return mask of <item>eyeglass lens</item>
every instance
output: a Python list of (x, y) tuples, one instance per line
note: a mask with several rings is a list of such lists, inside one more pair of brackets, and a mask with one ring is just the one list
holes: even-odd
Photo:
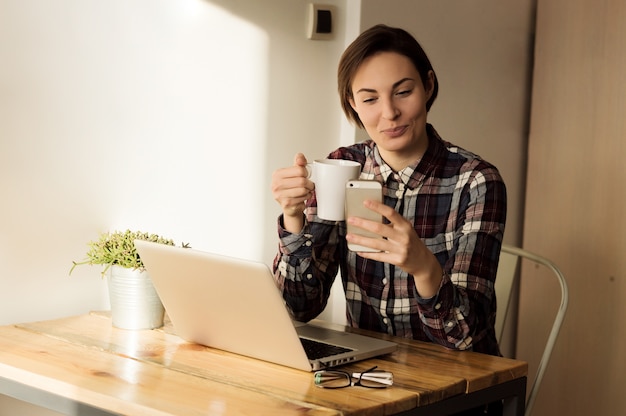
[[(370, 388), (385, 388), (391, 386), (393, 383), (393, 377), (392, 373), (383, 371), (376, 371), (372, 370), (372, 371), (362, 373), (358, 377), (358, 382), (355, 384)], [(356, 378), (356, 373), (352, 376)]]
[(350, 376), (348, 373), (340, 371), (323, 370), (315, 373), (315, 384), (320, 387), (329, 388), (338, 388), (347, 387), (351, 385), (351, 381)]
[[(393, 373), (382, 371), (375, 371), (376, 367), (360, 373), (354, 373), (350, 374), (344, 371), (328, 370), (322, 370), (315, 373), (314, 377), (315, 383), (318, 387), (334, 389), (352, 386), (360, 386), (370, 388), (385, 388), (393, 384)], [(356, 379), (357, 381), (353, 383), (351, 379)]]

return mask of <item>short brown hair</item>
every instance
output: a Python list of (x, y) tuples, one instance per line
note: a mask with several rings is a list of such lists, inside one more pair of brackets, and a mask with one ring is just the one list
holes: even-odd
[(407, 57), (412, 61), (420, 76), (423, 84), (427, 86), (429, 82), (429, 71), (433, 71), (433, 91), (425, 107), (429, 111), (438, 93), (438, 81), (431, 63), (424, 50), (414, 37), (406, 31), (402, 29), (379, 24), (363, 32), (349, 45), (342, 55), (338, 67), (338, 90), (342, 108), (349, 121), (353, 122), (363, 129), (363, 124), (359, 117), (350, 104), (350, 100), (354, 98), (351, 89), (354, 76), (358, 69), (365, 59), (380, 52), (394, 52)]

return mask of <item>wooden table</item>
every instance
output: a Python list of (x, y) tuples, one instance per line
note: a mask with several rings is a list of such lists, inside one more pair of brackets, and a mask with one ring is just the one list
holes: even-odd
[(359, 387), (331, 390), (314, 387), (312, 374), (186, 342), (175, 335), (170, 324), (159, 330), (130, 331), (114, 328), (107, 313), (91, 313), (70, 318), (0, 327), (0, 393), (71, 415), (209, 415), (213, 414), (324, 415), (380, 415), (395, 414), (440, 415), (499, 399), (505, 399), (505, 415), (523, 415), (527, 368), (526, 362), (468, 352), (451, 351), (433, 344), (377, 335), (400, 343), (399, 349), (392, 354), (345, 367), (348, 371), (359, 371), (375, 365), (394, 374), (394, 387), (380, 390)]

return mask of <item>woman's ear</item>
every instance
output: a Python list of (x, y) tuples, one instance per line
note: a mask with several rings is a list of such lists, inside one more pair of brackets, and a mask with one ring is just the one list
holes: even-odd
[(426, 100), (428, 101), (431, 97), (433, 93), (435, 84), (435, 78), (434, 72), (433, 70), (429, 70), (427, 76), (427, 82), (424, 86), (426, 94)]
[(353, 97), (348, 97), (348, 101), (353, 110), (356, 111), (355, 101), (354, 101)]

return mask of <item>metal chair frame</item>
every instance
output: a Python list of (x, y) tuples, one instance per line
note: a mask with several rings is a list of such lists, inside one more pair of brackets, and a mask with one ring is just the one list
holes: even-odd
[(499, 304), (504, 305), (503, 314), (499, 313), (496, 319), (496, 327), (497, 335), (499, 342), (502, 335), (515, 275), (518, 269), (519, 259), (523, 258), (544, 266), (551, 270), (559, 282), (561, 293), (561, 301), (545, 345), (541, 359), (526, 402), (525, 416), (530, 416), (541, 383), (543, 378), (566, 313), (569, 299), (567, 283), (563, 274), (557, 266), (550, 260), (521, 248), (503, 244), (501, 251), (500, 263), (497, 274), (496, 283), (496, 294)]

